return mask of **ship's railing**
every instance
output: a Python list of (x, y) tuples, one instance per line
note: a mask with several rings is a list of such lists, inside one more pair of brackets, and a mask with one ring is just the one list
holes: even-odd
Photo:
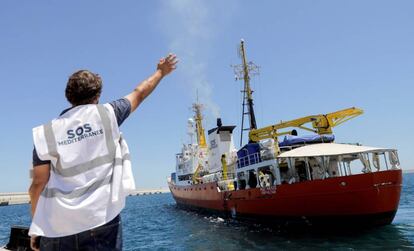
[[(224, 180), (224, 175), (222, 171), (216, 171), (218, 172), (208, 174), (201, 177), (202, 182), (207, 183), (212, 182), (216, 182)], [(226, 179), (234, 179), (236, 175), (235, 174), (234, 172), (227, 172), (227, 176)]]
[(255, 152), (257, 153), (250, 154), (246, 156), (239, 158), (238, 157), (237, 164), (237, 168), (241, 168), (247, 166), (262, 162), (262, 159), (259, 152)]

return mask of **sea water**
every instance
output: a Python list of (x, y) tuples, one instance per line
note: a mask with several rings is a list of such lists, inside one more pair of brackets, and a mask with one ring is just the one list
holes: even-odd
[[(126, 207), (122, 213), (123, 228), (124, 250), (264, 250), (372, 250), (376, 249), (387, 250), (414, 250), (414, 174), (404, 174), (403, 179), (403, 188), (399, 207), (396, 217), (391, 225), (380, 227), (366, 231), (358, 231), (339, 234), (313, 233), (289, 234), (279, 232), (260, 225), (248, 225), (244, 223), (209, 215), (202, 215), (194, 212), (184, 211), (177, 208), (171, 194), (162, 194), (128, 197)], [(13, 205), (15, 206), (0, 207), (0, 246), (7, 243), (11, 225), (29, 225), (30, 221), (29, 210), (29, 205)]]

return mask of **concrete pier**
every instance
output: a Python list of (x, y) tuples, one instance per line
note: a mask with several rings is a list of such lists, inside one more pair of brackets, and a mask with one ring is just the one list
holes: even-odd
[[(30, 199), (28, 193), (22, 192), (13, 192), (9, 193), (0, 193), (0, 206), (12, 205), (19, 204), (25, 204), (30, 202)], [(155, 189), (137, 190), (133, 192), (130, 194), (131, 196), (144, 195), (148, 195), (166, 193), (171, 192), (167, 189), (163, 188), (161, 189)]]
[(28, 193), (22, 192), (12, 192), (10, 193), (0, 193), (0, 205), (5, 205), (24, 204), (29, 203), (30, 199)]
[(133, 192), (130, 194), (131, 196), (138, 195), (138, 196), (141, 195), (149, 195), (154, 194), (169, 193), (170, 191), (169, 189), (163, 188), (161, 189), (153, 189), (141, 190), (137, 190)]

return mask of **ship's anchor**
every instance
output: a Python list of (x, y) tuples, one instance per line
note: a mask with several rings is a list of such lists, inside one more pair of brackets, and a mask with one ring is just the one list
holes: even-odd
[(228, 211), (228, 206), (227, 201), (230, 200), (230, 199), (232, 195), (232, 193), (224, 192), (224, 194), (223, 207), (225, 211)]
[(230, 211), (231, 215), (232, 218), (235, 219), (237, 214), (236, 212), (236, 208), (234, 207), (232, 207)]
[[(228, 210), (228, 206), (227, 201), (231, 199), (232, 193), (225, 193), (224, 200), (224, 207), (226, 211)], [(236, 205), (230, 208), (232, 209), (229, 210), (231, 218), (235, 219), (237, 214), (236, 211)]]

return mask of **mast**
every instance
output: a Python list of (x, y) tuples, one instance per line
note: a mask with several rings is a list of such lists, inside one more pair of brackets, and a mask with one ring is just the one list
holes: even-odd
[[(240, 141), (240, 147), (243, 143), (243, 132), (252, 130), (257, 129), (255, 114), (253, 106), (253, 99), (252, 94), (253, 92), (250, 86), (250, 75), (257, 75), (259, 72), (259, 67), (252, 62), (247, 62), (246, 49), (245, 51), (244, 40), (242, 39), (240, 44), (239, 53), (242, 60), (242, 64), (233, 66), (236, 76), (236, 80), (240, 80), (243, 79), (244, 83), (243, 95), (242, 112), (241, 130)], [(244, 116), (248, 116), (250, 126), (248, 128), (244, 128)], [(245, 110), (247, 107), (247, 113)]]
[(196, 130), (197, 138), (197, 142), (200, 148), (207, 148), (206, 140), (204, 130), (202, 123), (202, 120), (203, 118), (201, 113), (202, 105), (198, 103), (194, 103), (193, 106), (193, 110), (195, 113)]

